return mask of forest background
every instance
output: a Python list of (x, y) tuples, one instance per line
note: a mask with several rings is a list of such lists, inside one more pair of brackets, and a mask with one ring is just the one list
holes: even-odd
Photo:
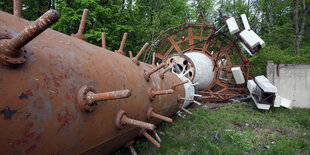
[[(201, 12), (209, 23), (216, 24), (221, 17), (226, 16), (240, 17), (240, 15), (245, 13), (249, 20), (252, 29), (265, 41), (267, 46), (256, 55), (250, 59), (250, 64), (255, 64), (253, 71), (254, 74), (266, 74), (266, 64), (267, 60), (272, 60), (276, 63), (295, 64), (310, 63), (310, 0), (22, 0), (22, 17), (28, 20), (33, 21), (39, 17), (49, 9), (55, 9), (62, 15), (57, 23), (52, 26), (53, 29), (69, 35), (74, 34), (77, 32), (83, 11), (86, 8), (90, 11), (84, 36), (87, 38), (90, 43), (101, 46), (101, 34), (104, 32), (106, 36), (107, 48), (111, 50), (115, 50), (119, 48), (120, 42), (124, 33), (127, 32), (128, 36), (124, 52), (131, 50), (134, 54), (138, 52), (145, 42), (153, 42), (160, 32), (185, 22), (194, 22)], [(13, 12), (13, 0), (0, 0), (0, 10), (11, 13)]]

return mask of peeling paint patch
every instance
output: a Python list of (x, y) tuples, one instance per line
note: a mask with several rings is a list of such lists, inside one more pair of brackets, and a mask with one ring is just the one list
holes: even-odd
[(23, 93), (23, 91), (19, 97), (19, 99), (22, 99), (20, 100), (24, 99), (28, 99), (28, 95)]
[(71, 120), (75, 119), (75, 118), (71, 113), (70, 115), (68, 108), (67, 110), (66, 108), (65, 113), (66, 114), (62, 115), (58, 113), (58, 115), (57, 119), (60, 124), (60, 125), (57, 130), (57, 134), (58, 133), (66, 126), (69, 125)]
[(0, 115), (3, 114), (4, 116), (4, 120), (6, 120), (11, 119), (13, 115), (18, 111), (16, 110), (11, 110), (10, 107), (7, 107), (5, 108), (0, 111)]
[(26, 154), (30, 154), (30, 152), (34, 150), (36, 147), (37, 146), (33, 145), (29, 147), (25, 152)]

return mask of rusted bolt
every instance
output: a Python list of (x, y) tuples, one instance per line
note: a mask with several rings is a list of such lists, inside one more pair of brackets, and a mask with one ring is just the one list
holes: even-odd
[(125, 55), (125, 53), (123, 51), (125, 44), (128, 34), (126, 33), (124, 33), (120, 46), (119, 50), (115, 52), (123, 55)]
[(178, 86), (183, 85), (186, 83), (188, 83), (188, 80), (184, 81), (182, 81), (178, 83), (174, 84), (173, 83), (172, 89), (174, 89)]
[(153, 138), (149, 135), (145, 129), (141, 129), (140, 133), (139, 134), (140, 138), (142, 135), (144, 136), (152, 143), (157, 147), (159, 148), (160, 147), (160, 143), (159, 143)]
[(15, 0), (13, 1), (14, 5), (13, 3), (13, 9), (14, 11), (13, 12), (14, 16), (21, 17), (21, 0)]
[(147, 112), (147, 119), (149, 120), (153, 117), (167, 122), (170, 123), (174, 122), (173, 121), (171, 118), (158, 114), (153, 111), (153, 108), (150, 107)]
[(87, 18), (89, 10), (88, 9), (84, 9), (83, 14), (81, 18), (81, 20), (78, 31), (76, 34), (72, 34), (71, 36), (81, 40), (87, 41), (87, 38), (84, 37), (84, 33), (87, 21)]
[(162, 68), (166, 65), (165, 63), (161, 63), (159, 66), (155, 67), (152, 69), (148, 71), (145, 71), (144, 75), (147, 82), (148, 81), (150, 80), (150, 76), (157, 71)]
[(102, 48), (105, 48), (106, 50), (106, 44), (105, 33), (102, 33)]
[(134, 142), (134, 140), (132, 140), (126, 144), (125, 147), (126, 147), (130, 150), (132, 155), (137, 155), (137, 154), (133, 146)]
[(160, 90), (156, 91), (152, 88), (149, 88), (148, 90), (148, 94), (150, 98), (150, 100), (154, 100), (155, 96), (159, 95), (163, 95), (172, 94), (174, 93), (174, 90), (172, 89), (164, 90)]
[(53, 10), (49, 10), (35, 21), (24, 29), (23, 31), (19, 32), (16, 36), (11, 39), (2, 39), (0, 43), (0, 62), (1, 62), (7, 65), (17, 65), (25, 62), (27, 60), (26, 59), (20, 49), (28, 43), (54, 23), (58, 20), (60, 16), (57, 11)]
[(181, 103), (179, 109), (190, 115), (192, 115), (192, 113), (186, 109), (184, 108), (182, 104)]
[(117, 99), (126, 98), (130, 96), (131, 95), (131, 91), (127, 89), (123, 90), (115, 91), (100, 93), (96, 93), (94, 88), (91, 86), (83, 86), (79, 91), (78, 102), (81, 108), (86, 110), (89, 111), (93, 111), (96, 104), (96, 102), (100, 101), (113, 100)]
[(153, 124), (152, 124), (145, 122), (129, 118), (127, 116), (126, 112), (124, 110), (120, 110), (117, 115), (116, 117), (116, 121), (115, 123), (116, 127), (120, 129), (125, 127), (125, 125), (131, 125), (142, 128), (150, 130), (153, 130), (157, 127)]
[(149, 44), (147, 43), (144, 44), (144, 45), (138, 53), (133, 59), (132, 57), (132, 61), (138, 65), (140, 64), (139, 59), (139, 58), (145, 50)]
[(153, 130), (153, 134), (154, 134), (157, 141), (160, 142), (161, 142), (161, 138), (159, 136), (156, 132), (156, 130)]

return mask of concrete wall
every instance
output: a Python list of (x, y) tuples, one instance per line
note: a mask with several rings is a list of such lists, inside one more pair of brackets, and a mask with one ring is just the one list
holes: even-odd
[(280, 64), (278, 65), (273, 63), (273, 61), (268, 61), (267, 68), (267, 77), (271, 83), (275, 85), (277, 87), (279, 95), (288, 99), (293, 100), (293, 107), (310, 108), (310, 64), (302, 65), (304, 64)]

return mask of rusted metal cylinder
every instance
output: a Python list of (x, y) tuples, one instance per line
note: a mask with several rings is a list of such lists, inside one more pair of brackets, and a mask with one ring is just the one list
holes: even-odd
[(85, 29), (87, 21), (88, 14), (89, 10), (88, 9), (84, 9), (83, 14), (81, 18), (81, 20), (78, 31), (76, 35), (83, 36), (84, 34)]
[(132, 57), (132, 61), (138, 65), (141, 64), (139, 62), (139, 58), (146, 49), (149, 44), (147, 43), (144, 44), (144, 45), (138, 53), (133, 59)]
[(150, 80), (150, 76), (157, 71), (165, 66), (165, 63), (164, 63), (160, 64), (160, 65), (153, 68), (151, 70), (145, 71), (145, 74), (144, 75), (146, 80), (149, 81)]
[(157, 147), (159, 148), (160, 147), (160, 143), (157, 142), (153, 137), (148, 134), (146, 130), (142, 129), (140, 132), (140, 136), (144, 135), (142, 136), (144, 136), (152, 143)]
[(10, 39), (5, 42), (1, 44), (0, 49), (5, 55), (13, 57), (18, 57), (20, 54), (18, 50), (24, 46), (40, 34), (49, 27), (56, 22), (57, 22), (60, 17), (60, 16), (57, 11), (53, 10), (49, 10), (30, 25), (26, 27), (23, 31), (19, 32), (14, 38)]
[[(0, 153), (6, 154), (108, 154), (116, 150), (138, 136), (141, 128), (133, 125), (126, 125), (121, 129), (116, 127), (115, 120), (119, 111), (123, 108), (129, 118), (156, 125), (161, 121), (155, 118), (148, 122), (145, 113), (150, 106), (157, 113), (169, 117), (176, 113), (180, 109), (177, 100), (178, 94), (185, 97), (185, 87), (177, 87), (173, 94), (156, 96), (152, 102), (149, 98), (148, 89), (163, 90), (171, 89), (172, 85), (181, 81), (179, 77), (169, 72), (165, 73), (165, 80), (161, 80), (157, 71), (148, 82), (144, 77), (144, 70), (152, 70), (152, 65), (141, 62), (138, 66), (129, 58), (105, 49), (74, 38), (53, 30), (48, 29), (23, 47), (24, 53), (28, 58), (27, 63), (16, 68), (0, 67), (0, 112), (0, 147)], [(131, 96), (125, 98), (105, 101), (92, 112), (86, 112), (79, 107), (79, 89), (86, 85), (91, 85), (96, 89), (96, 93), (109, 92), (117, 90), (131, 90)], [(32, 23), (25, 20), (21, 20), (10, 14), (0, 11), (0, 32), (7, 32), (13, 36)], [(151, 124), (151, 129), (155, 129)]]
[(13, 12), (14, 16), (21, 17), (21, 0), (14, 0), (13, 3), (14, 3), (13, 6)]

